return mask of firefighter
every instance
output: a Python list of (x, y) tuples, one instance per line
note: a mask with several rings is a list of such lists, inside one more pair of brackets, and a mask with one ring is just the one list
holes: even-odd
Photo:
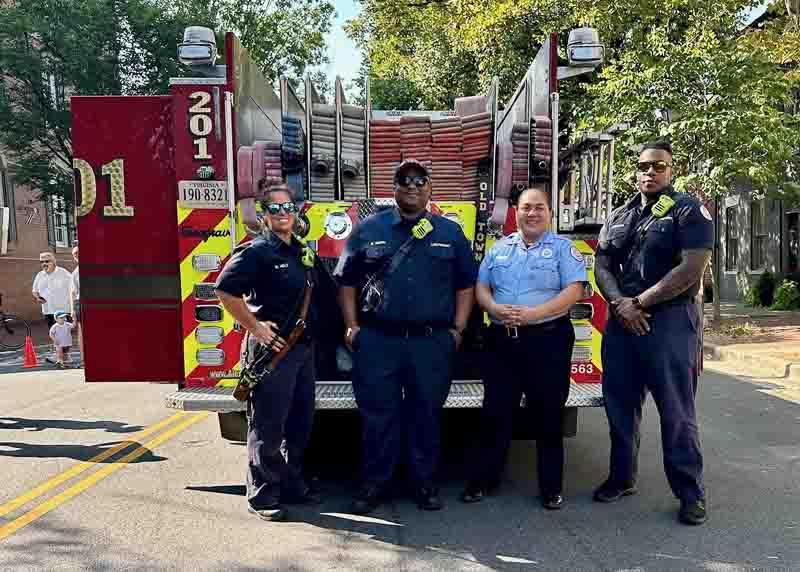
[(483, 359), (484, 397), (480, 443), (471, 477), (460, 499), (468, 503), (481, 501), (487, 491), (498, 486), (511, 439), (513, 414), (519, 406), (522, 394), (526, 396), (525, 420), (535, 431), (537, 442), (537, 468), (541, 502), (545, 509), (561, 509), (564, 455), (562, 425), (564, 409), (569, 393), (571, 359), (575, 336), (568, 314), (570, 307), (583, 297), (587, 277), (584, 259), (569, 239), (554, 235), (548, 228), (552, 216), (549, 194), (539, 187), (526, 189), (518, 197), (516, 216), (518, 231), (496, 243), (481, 264), (476, 290), (478, 303), (489, 314), (491, 322), (486, 335), (486, 351)]
[(363, 443), (362, 487), (351, 507), (353, 513), (366, 514), (376, 509), (384, 496), (401, 456), (401, 442), (406, 441), (406, 458), (419, 508), (430, 511), (442, 508), (435, 477), (440, 448), (440, 414), (450, 389), (453, 356), (460, 344), (473, 304), (476, 270), (469, 243), (457, 223), (425, 211), (432, 192), (429, 172), (421, 163), (408, 159), (397, 167), (394, 177), (395, 208), (384, 210), (362, 221), (350, 237), (337, 269), (340, 280), (340, 299), (346, 327), (345, 342), (354, 352), (353, 389), (364, 426)]
[[(312, 300), (306, 321), (306, 331), (267, 378), (262, 366), (256, 370), (260, 377), (247, 402), (247, 447), (248, 455), (247, 492), (248, 510), (264, 520), (280, 521), (287, 519), (287, 511), (281, 503), (320, 502), (319, 495), (310, 489), (303, 476), (303, 459), (310, 438), (315, 401), (314, 350), (312, 341), (317, 321), (316, 291), (312, 289)], [(303, 260), (305, 249), (292, 233), (296, 217), (296, 207), (285, 185), (267, 187), (262, 207), (269, 232), (238, 248), (221, 273), (215, 287), (221, 303), (247, 331), (243, 344), (243, 365), (253, 357), (256, 342), (280, 350), (285, 346), (288, 332), (294, 326), (307, 286), (307, 264)], [(284, 438), (286, 442), (286, 461), (281, 454), (281, 443)], [(320, 273), (313, 270), (314, 280)]]
[(636, 492), (639, 428), (644, 400), (648, 391), (652, 394), (660, 415), (664, 466), (669, 485), (680, 502), (679, 522), (692, 525), (702, 524), (706, 519), (703, 465), (696, 418), (695, 400), (698, 372), (698, 332), (702, 325), (702, 318), (695, 300), (713, 245), (713, 226), (710, 213), (695, 198), (674, 191), (671, 185), (672, 149), (669, 143), (656, 141), (644, 145), (637, 165), (639, 193), (626, 204), (612, 213), (600, 233), (596, 265), (596, 281), (611, 310), (603, 341), (603, 392), (611, 439), (610, 468), (608, 479), (593, 493), (595, 502), (612, 502)]

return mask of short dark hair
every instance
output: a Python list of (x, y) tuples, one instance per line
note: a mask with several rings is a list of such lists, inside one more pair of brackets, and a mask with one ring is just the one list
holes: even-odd
[(548, 190), (543, 186), (537, 185), (533, 185), (526, 187), (518, 184), (517, 186), (513, 187), (510, 196), (510, 202), (512, 206), (517, 207), (519, 200), (524, 193), (530, 190), (542, 193), (545, 197), (548, 208), (551, 208), (551, 196)]
[(648, 141), (641, 145), (639, 152), (640, 154), (646, 150), (659, 150), (667, 152), (671, 157), (673, 154), (671, 143), (669, 141), (662, 139), (658, 140), (654, 140)]

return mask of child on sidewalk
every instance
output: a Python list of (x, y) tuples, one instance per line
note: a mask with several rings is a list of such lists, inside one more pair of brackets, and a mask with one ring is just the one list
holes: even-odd
[(72, 330), (74, 325), (66, 321), (66, 313), (62, 311), (55, 314), (56, 323), (51, 327), (49, 335), (54, 345), (56, 356), (56, 365), (63, 368), (65, 363), (71, 361), (69, 354), (72, 343)]

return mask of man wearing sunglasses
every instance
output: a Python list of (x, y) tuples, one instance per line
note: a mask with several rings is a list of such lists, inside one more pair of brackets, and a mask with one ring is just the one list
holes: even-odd
[(704, 270), (710, 259), (714, 236), (711, 215), (694, 197), (674, 191), (670, 185), (673, 159), (671, 146), (664, 141), (644, 144), (637, 165), (639, 193), (626, 204), (613, 212), (600, 232), (595, 274), (599, 289), (609, 303), (610, 315), (603, 338), (603, 392), (611, 439), (609, 478), (594, 492), (594, 501), (609, 503), (636, 492), (637, 464), (642, 408), (647, 392), (651, 393), (659, 411), (665, 472), (673, 493), (680, 501), (679, 522), (696, 526), (706, 521), (705, 492), (703, 482), (703, 464), (696, 419), (695, 400), (698, 372), (698, 332), (702, 325), (702, 317), (695, 302)]
[[(247, 434), (248, 467), (247, 484), (248, 511), (265, 521), (281, 521), (287, 519), (287, 512), (282, 503), (316, 503), (321, 500), (304, 479), (304, 455), (310, 439), (315, 401), (314, 341), (319, 331), (319, 282), (325, 279), (317, 261), (313, 258), (311, 274), (314, 287), (306, 321), (306, 330), (271, 373), (264, 371), (270, 360), (264, 359), (255, 369), (260, 381), (253, 389), (247, 402), (248, 429)], [(215, 288), (221, 303), (247, 332), (243, 344), (243, 361), (251, 362), (265, 346), (274, 352), (282, 350), (290, 333), (299, 317), (307, 285), (308, 266), (303, 261), (304, 247), (293, 234), (297, 210), (289, 190), (285, 185), (274, 185), (267, 188), (262, 204), (267, 232), (243, 246), (238, 247), (218, 278)], [(286, 457), (281, 454), (281, 441), (286, 439)]]
[(63, 267), (58, 266), (54, 255), (50, 252), (42, 252), (39, 257), (41, 269), (35, 277), (32, 288), (32, 295), (35, 302), (41, 305), (42, 313), (50, 328), (55, 322), (54, 315), (58, 312), (64, 312), (71, 322), (70, 309), (70, 288), (72, 280), (72, 274)]
[[(453, 356), (460, 344), (473, 303), (476, 269), (469, 244), (458, 223), (426, 211), (432, 193), (430, 174), (425, 166), (415, 160), (405, 160), (395, 170), (394, 189), (396, 208), (386, 209), (360, 222), (349, 239), (336, 271), (340, 279), (340, 298), (346, 327), (345, 342), (354, 353), (353, 386), (358, 407), (363, 419), (362, 487), (351, 508), (353, 513), (364, 514), (374, 511), (385, 496), (390, 482), (401, 459), (407, 464), (419, 509), (438, 510), (442, 505), (435, 482), (440, 446), (440, 413), (450, 389)], [(364, 303), (364, 290), (380, 275), (376, 304)], [(398, 251), (407, 253), (396, 259)], [(405, 455), (400, 449), (405, 441)]]

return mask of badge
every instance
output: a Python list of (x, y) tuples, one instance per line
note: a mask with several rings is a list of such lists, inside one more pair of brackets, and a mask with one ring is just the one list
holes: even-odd
[(550, 248), (544, 248), (541, 253), (542, 257), (545, 258), (552, 258), (553, 254), (553, 250)]
[(571, 249), (570, 253), (573, 258), (577, 261), (582, 262), (584, 262), (584, 259), (582, 255), (575, 246), (572, 246)]
[(710, 213), (707, 208), (703, 205), (700, 206), (700, 211), (704, 218), (705, 218), (710, 221), (712, 220), (712, 217)]

